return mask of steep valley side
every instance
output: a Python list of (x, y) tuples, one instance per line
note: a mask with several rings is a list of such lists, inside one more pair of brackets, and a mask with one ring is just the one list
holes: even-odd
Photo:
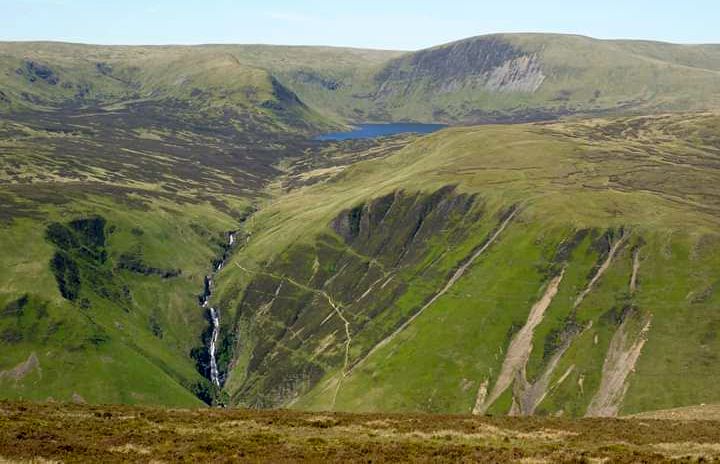
[[(232, 315), (226, 326), (226, 391), (234, 405), (346, 411), (407, 411), (506, 414), (618, 415), (668, 406), (718, 402), (712, 380), (715, 314), (714, 276), (718, 269), (714, 212), (718, 207), (704, 185), (688, 174), (703, 166), (705, 176), (714, 176), (715, 139), (695, 135), (716, 124), (716, 115), (698, 115), (688, 119), (672, 116), (534, 125), (452, 129), (417, 139), (396, 153), (333, 172), (322, 166), (319, 183), (296, 187), (254, 216), (247, 245), (233, 258), (220, 285), (221, 299)], [(661, 186), (652, 177), (660, 167), (676, 171), (675, 182)]]

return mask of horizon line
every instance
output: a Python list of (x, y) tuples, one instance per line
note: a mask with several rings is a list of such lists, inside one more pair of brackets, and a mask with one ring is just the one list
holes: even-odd
[(413, 49), (374, 47), (367, 47), (352, 45), (304, 44), (294, 44), (263, 42), (208, 42), (186, 43), (178, 42), (156, 43), (140, 43), (136, 44), (91, 42), (60, 39), (31, 39), (9, 40), (0, 38), (0, 43), (11, 44), (55, 44), (104, 47), (197, 47), (220, 46), (260, 46), (269, 47), (328, 48), (398, 52), (411, 52), (448, 45), (478, 38), (507, 35), (537, 35), (571, 37), (575, 37), (608, 42), (646, 42), (682, 46), (720, 46), (720, 42), (676, 42), (659, 39), (618, 37), (614, 38), (602, 38), (580, 33), (545, 32), (494, 32), (469, 36), (432, 45)]

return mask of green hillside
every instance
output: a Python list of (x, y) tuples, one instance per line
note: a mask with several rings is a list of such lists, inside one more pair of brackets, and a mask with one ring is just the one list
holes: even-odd
[[(0, 43), (0, 345), (0, 398), (189, 406), (207, 404), (323, 410), (610, 416), (720, 402), (716, 389), (718, 240), (720, 48), (631, 41), (603, 41), (577, 36), (515, 34), (478, 37), (417, 52), (250, 45), (133, 47), (40, 43)], [(433, 135), (321, 143), (311, 136), (361, 121), (444, 121), (455, 125)], [(503, 121), (523, 124), (469, 125)]]
[(15, 112), (34, 110), (51, 112), (68, 108), (112, 112), (145, 105), (165, 108), (167, 112), (208, 120), (230, 121), (240, 131), (300, 132), (339, 127), (309, 108), (291, 91), (285, 87), (267, 70), (239, 61), (235, 55), (224, 49), (211, 47), (105, 47), (86, 45), (48, 43), (1, 43), (0, 48), (0, 109)]
[(343, 114), (352, 119), (437, 121), (469, 123), (545, 119), (574, 114), (596, 115), (620, 113), (715, 109), (720, 102), (720, 46), (691, 46), (631, 41), (622, 42), (598, 40), (580, 36), (541, 34), (505, 34), (478, 37), (404, 55), (389, 61), (373, 75), (373, 90), (355, 95), (356, 104)]
[(210, 116), (248, 120), (276, 130), (319, 130), (349, 122), (410, 120), (456, 123), (512, 122), (554, 118), (570, 115), (597, 115), (717, 109), (720, 105), (720, 45), (678, 45), (660, 42), (599, 40), (581, 36), (542, 34), (500, 34), (476, 37), (415, 52), (384, 51), (325, 47), (294, 47), (251, 45), (156, 46), (97, 46), (54, 43), (0, 43), (0, 109), (51, 109), (59, 106), (116, 108), (118, 104), (142, 102), (184, 107)]
[[(201, 288), (203, 272), (216, 252), (209, 244), (211, 238), (232, 227), (233, 219), (206, 205), (177, 205), (161, 200), (139, 202), (136, 207), (98, 195), (88, 195), (61, 206), (50, 205), (2, 226), (2, 267), (5, 271), (0, 288), (0, 331), (3, 345), (2, 372), (3, 397), (45, 400), (162, 404), (182, 406), (201, 404), (196, 395), (203, 396), (208, 388), (189, 355), (192, 349), (203, 344), (199, 336), (206, 325), (202, 312), (194, 310), (197, 289)], [(97, 220), (95, 235), (88, 238), (84, 229)], [(134, 260), (142, 263), (144, 270), (123, 265)]]
[(717, 204), (714, 195), (718, 118), (712, 115), (682, 115), (522, 126), (491, 126), (451, 129), (419, 139), (387, 157), (363, 162), (329, 175), (318, 185), (292, 190), (253, 216), (248, 245), (234, 257), (221, 282), (222, 306), (236, 311), (230, 328), (228, 392), (237, 404), (360, 411), (428, 411), (612, 415), (657, 408), (719, 401), (714, 389), (715, 299)]

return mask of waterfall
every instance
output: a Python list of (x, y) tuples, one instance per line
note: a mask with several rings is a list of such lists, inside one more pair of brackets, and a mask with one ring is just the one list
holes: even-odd
[(202, 308), (208, 308), (209, 301), (211, 294), (212, 280), (211, 276), (205, 276), (204, 280), (204, 284), (203, 293), (199, 297), (199, 303)]
[(217, 363), (217, 348), (220, 332), (220, 310), (210, 305), (213, 287), (213, 276), (223, 268), (229, 256), (229, 252), (236, 242), (236, 232), (228, 232), (228, 242), (220, 259), (214, 262), (212, 275), (205, 276), (203, 292), (199, 297), (199, 304), (201, 308), (208, 310), (212, 326), (212, 332), (208, 348), (208, 352), (210, 360), (210, 380), (216, 387), (221, 387), (220, 375)]
[(220, 387), (219, 371), (218, 370), (216, 358), (216, 350), (220, 327), (219, 311), (212, 307), (209, 310), (213, 326), (213, 330), (209, 348), (210, 360), (210, 378), (213, 384)]

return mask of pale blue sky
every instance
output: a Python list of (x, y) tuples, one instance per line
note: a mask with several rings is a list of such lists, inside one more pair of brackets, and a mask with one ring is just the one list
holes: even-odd
[(323, 0), (234, 0), (0, 0), (0, 40), (54, 40), (109, 44), (146, 44), (253, 43), (325, 45), (401, 49), (417, 49), (475, 35), (498, 32), (544, 32), (575, 33), (602, 38), (636, 38), (688, 43), (720, 43), (720, 0), (434, 0), (367, 0), (363, 1)]

